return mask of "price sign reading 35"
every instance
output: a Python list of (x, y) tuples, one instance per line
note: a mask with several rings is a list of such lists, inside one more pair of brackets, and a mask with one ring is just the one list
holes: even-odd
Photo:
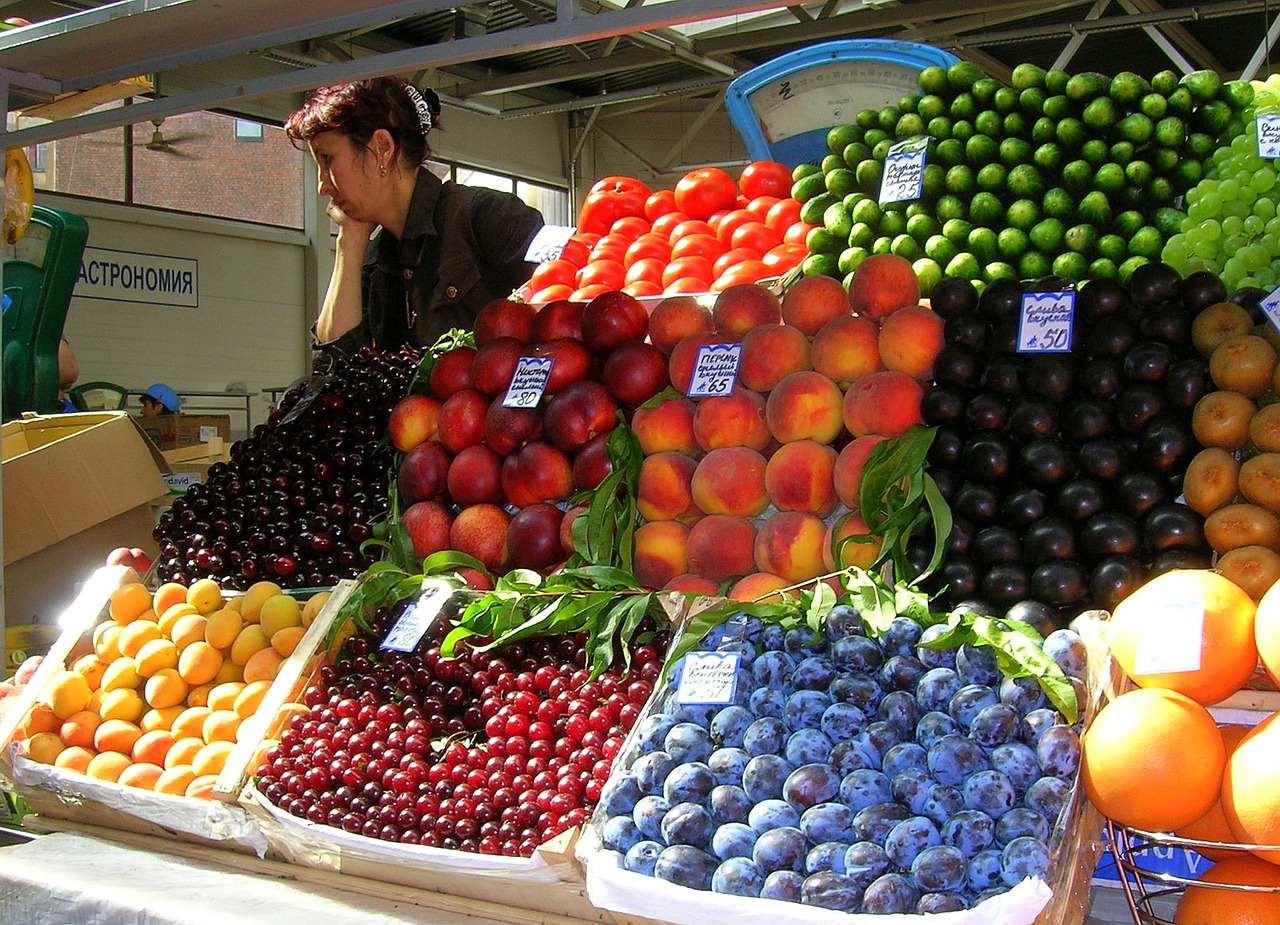
[(1016, 349), (1020, 353), (1065, 353), (1071, 350), (1075, 303), (1075, 291), (1029, 293), (1023, 294)]

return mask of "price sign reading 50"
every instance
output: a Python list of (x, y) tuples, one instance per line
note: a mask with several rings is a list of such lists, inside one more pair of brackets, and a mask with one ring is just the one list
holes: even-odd
[(1060, 291), (1058, 292), (1028, 293), (1023, 295), (1016, 350), (1021, 353), (1065, 353), (1071, 350), (1075, 303), (1075, 291)]

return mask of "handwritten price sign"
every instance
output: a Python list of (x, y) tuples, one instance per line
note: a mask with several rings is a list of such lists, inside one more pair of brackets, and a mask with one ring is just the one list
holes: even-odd
[(1061, 292), (1029, 293), (1023, 295), (1016, 350), (1021, 353), (1065, 353), (1071, 350), (1075, 303), (1075, 291), (1059, 291)]
[(927, 139), (917, 138), (902, 141), (892, 146), (886, 157), (879, 199), (880, 204), (919, 200), (923, 193), (923, 177), (926, 158)]
[(540, 263), (548, 260), (557, 259), (561, 254), (565, 245), (576, 231), (575, 226), (551, 225), (544, 225), (536, 234), (529, 246), (524, 258), (527, 262)]
[(1280, 157), (1280, 115), (1259, 115), (1256, 120), (1258, 147), (1258, 155), (1263, 158), (1275, 158)]
[(503, 398), (502, 405), (509, 408), (536, 408), (545, 390), (555, 358), (520, 357), (511, 382)]
[(732, 391), (736, 378), (741, 355), (741, 344), (712, 344), (699, 347), (690, 386), (686, 394), (690, 397), (711, 397), (728, 394)]
[(685, 657), (679, 685), (677, 689), (676, 700), (679, 704), (726, 705), (734, 702), (741, 655), (735, 652), (689, 652)]

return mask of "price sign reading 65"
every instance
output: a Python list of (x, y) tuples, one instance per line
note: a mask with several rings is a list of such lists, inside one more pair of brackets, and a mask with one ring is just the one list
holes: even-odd
[(1030, 293), (1023, 294), (1016, 349), (1019, 353), (1065, 353), (1071, 350), (1075, 303), (1075, 291), (1060, 291), (1056, 292)]
[(742, 344), (710, 344), (700, 346), (697, 353), (694, 370), (687, 393), (689, 397), (710, 397), (730, 394), (733, 389), (736, 379), (742, 348)]

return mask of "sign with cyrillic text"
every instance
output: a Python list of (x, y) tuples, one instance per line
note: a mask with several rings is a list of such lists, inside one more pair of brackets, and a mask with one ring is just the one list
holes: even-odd
[(85, 247), (74, 292), (75, 297), (191, 308), (198, 308), (198, 260), (91, 247)]

